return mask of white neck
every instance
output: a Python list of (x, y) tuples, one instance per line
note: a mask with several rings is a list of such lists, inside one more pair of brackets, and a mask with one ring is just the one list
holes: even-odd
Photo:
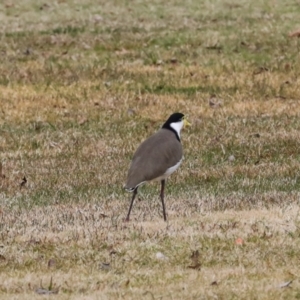
[(170, 124), (170, 128), (171, 126), (177, 133), (180, 139), (180, 133), (184, 123), (185, 122), (181, 121), (179, 122), (175, 122)]

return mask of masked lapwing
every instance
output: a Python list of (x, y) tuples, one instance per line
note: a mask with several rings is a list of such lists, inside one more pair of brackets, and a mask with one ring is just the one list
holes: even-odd
[(125, 221), (129, 221), (130, 215), (134, 201), (138, 191), (138, 187), (148, 181), (157, 180), (161, 181), (161, 189), (160, 196), (162, 204), (164, 220), (167, 220), (164, 201), (164, 191), (166, 178), (172, 174), (181, 164), (183, 157), (183, 152), (180, 137), (181, 129), (186, 126), (190, 126), (190, 124), (182, 113), (173, 113), (163, 125), (161, 129), (153, 135), (147, 139), (139, 146), (134, 154), (128, 173), (127, 180), (125, 187), (126, 190), (133, 193), (128, 213)]

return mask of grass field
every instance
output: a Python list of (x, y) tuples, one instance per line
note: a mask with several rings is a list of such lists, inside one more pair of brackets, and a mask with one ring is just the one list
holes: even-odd
[[(290, 34), (300, 29), (300, 3), (295, 0), (227, 0), (111, 1), (73, 0), (43, 1), (35, 0), (7, 1), (0, 3), (1, 28), (0, 99), (0, 299), (40, 299), (42, 293), (60, 299), (300, 299), (300, 172), (299, 142), (300, 138), (300, 65), (299, 61), (300, 39)], [(130, 160), (139, 143), (158, 129), (170, 114), (176, 111), (183, 112), (194, 126), (182, 132), (185, 159), (180, 169), (170, 177), (166, 189), (167, 223), (163, 222), (158, 183), (147, 184), (140, 189), (139, 200), (134, 205), (130, 223), (124, 223), (131, 195), (122, 190)]]

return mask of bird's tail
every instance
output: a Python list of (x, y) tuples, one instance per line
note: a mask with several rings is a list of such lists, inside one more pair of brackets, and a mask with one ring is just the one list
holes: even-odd
[(124, 184), (124, 189), (128, 192), (133, 192), (135, 189), (135, 187), (129, 187), (125, 185)]

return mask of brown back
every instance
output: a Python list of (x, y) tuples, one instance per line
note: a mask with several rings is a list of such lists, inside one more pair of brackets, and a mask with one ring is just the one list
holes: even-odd
[(177, 164), (182, 158), (182, 146), (172, 131), (167, 129), (160, 129), (159, 131), (147, 139), (139, 146), (134, 155), (128, 172), (127, 181), (125, 188), (127, 189), (134, 188), (142, 182), (152, 180), (164, 174), (167, 169)]

